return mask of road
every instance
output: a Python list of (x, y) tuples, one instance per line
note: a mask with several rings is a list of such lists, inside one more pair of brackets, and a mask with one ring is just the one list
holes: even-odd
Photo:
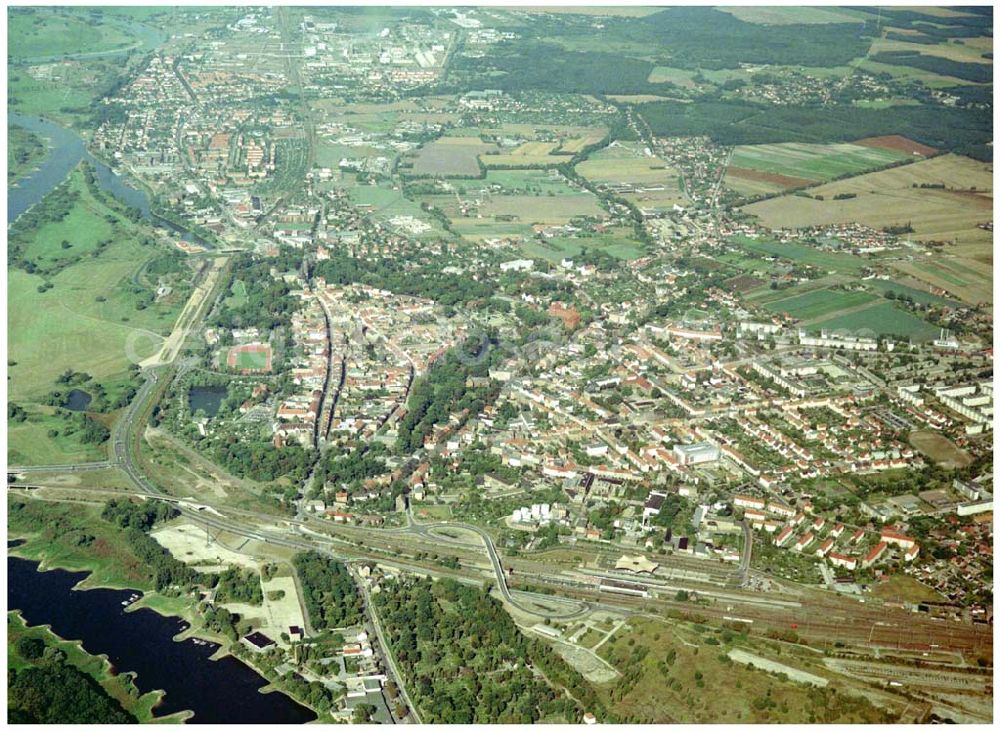
[(118, 463), (111, 461), (96, 462), (71, 464), (41, 465), (19, 466), (8, 466), (7, 471), (9, 473), (54, 472), (79, 472), (108, 469), (116, 466)]
[(741, 524), (744, 538), (744, 549), (741, 556), (738, 572), (739, 582), (740, 587), (745, 587), (748, 581), (749, 575), (749, 568), (751, 563), (753, 542), (753, 531), (748, 520), (744, 518)]
[(421, 524), (411, 522), (409, 526), (399, 531), (417, 534), (429, 535), (431, 531), (450, 528), (466, 530), (477, 534), (482, 540), (485, 546), (490, 563), (496, 577), (498, 587), (504, 600), (519, 610), (533, 616), (562, 620), (568, 620), (584, 614), (589, 610), (586, 604), (576, 606), (574, 610), (563, 615), (556, 615), (548, 611), (541, 611), (525, 606), (522, 602), (515, 598), (509, 588), (498, 553), (491, 537), (486, 531), (476, 526), (457, 522), (452, 522)]
[(183, 345), (192, 332), (196, 330), (203, 316), (203, 311), (212, 298), (210, 296), (220, 278), (221, 273), (228, 259), (227, 257), (216, 257), (208, 262), (195, 278), (195, 288), (177, 319), (171, 332), (158, 352), (139, 363), (142, 368), (146, 368), (169, 364), (175, 361)]
[(366, 581), (352, 570), (350, 570), (362, 592), (365, 605), (365, 610), (369, 617), (391, 674), (395, 679), (400, 695), (410, 710), (409, 719), (418, 724), (422, 723), (416, 706), (409, 697), (402, 675), (399, 669), (393, 652), (388, 642), (380, 620), (372, 602)]

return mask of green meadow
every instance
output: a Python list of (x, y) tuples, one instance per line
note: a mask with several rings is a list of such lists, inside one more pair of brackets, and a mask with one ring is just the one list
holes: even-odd
[(26, 59), (71, 54), (100, 52), (129, 47), (137, 41), (115, 25), (86, 17), (81, 13), (58, 8), (19, 8), (8, 11), (8, 54), (16, 59)]
[(150, 287), (141, 283), (140, 272), (148, 261), (163, 252), (143, 224), (132, 223), (94, 197), (83, 182), (81, 170), (71, 173), (69, 186), (79, 194), (62, 221), (47, 221), (18, 235), (22, 259), (33, 262), (41, 274), (14, 267), (8, 268), (8, 398), (29, 411), (27, 422), (10, 422), (10, 449), (23, 461), (39, 463), (85, 461), (102, 456), (98, 448), (51, 434), (62, 431), (60, 417), (43, 408), (49, 393), (56, 389), (56, 379), (68, 369), (88, 374), (114, 398), (124, 386), (130, 364), (129, 349), (139, 360), (157, 351), (183, 304), (183, 291), (167, 301), (154, 301)]

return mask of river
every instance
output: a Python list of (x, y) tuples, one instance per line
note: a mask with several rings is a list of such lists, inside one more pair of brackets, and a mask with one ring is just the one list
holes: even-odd
[(314, 713), (280, 692), (259, 693), (259, 689), (268, 683), (250, 667), (230, 655), (215, 662), (208, 659), (219, 647), (212, 643), (197, 644), (191, 639), (176, 643), (172, 638), (186, 626), (179, 618), (163, 616), (149, 609), (126, 612), (122, 605), (134, 592), (126, 590), (96, 589), (74, 592), (73, 587), (87, 576), (86, 572), (37, 571), (38, 563), (8, 555), (8, 611), (18, 609), (29, 625), (49, 625), (55, 634), (65, 639), (81, 640), (85, 650), (94, 655), (105, 654), (118, 672), (136, 672), (134, 682), (141, 694), (158, 689), (166, 692), (157, 711), (158, 716), (189, 710), (195, 713), (188, 723), (306, 723), (317, 718)]
[(8, 225), (65, 180), (70, 171), (84, 159), (94, 167), (96, 178), (100, 187), (127, 205), (139, 210), (144, 218), (151, 222), (180, 234), (182, 239), (210, 248), (209, 244), (184, 228), (151, 214), (149, 198), (145, 191), (129, 182), (126, 177), (114, 171), (88, 151), (82, 138), (73, 131), (42, 118), (8, 112), (7, 119), (8, 123), (38, 134), (48, 142), (48, 153), (36, 169), (16, 182), (16, 186), (8, 186)]

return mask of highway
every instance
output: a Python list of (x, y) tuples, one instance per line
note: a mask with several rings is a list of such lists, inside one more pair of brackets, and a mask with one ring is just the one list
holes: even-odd
[[(399, 532), (428, 535), (431, 530), (451, 528), (465, 530), (475, 533), (482, 539), (502, 597), (507, 602), (521, 611), (534, 616), (562, 620), (568, 620), (587, 613), (588, 608), (585, 604), (564, 615), (556, 615), (551, 612), (541, 611), (531, 608), (515, 598), (509, 589), (500, 558), (492, 539), (488, 533), (477, 526), (455, 522), (430, 523), (422, 524), (411, 522), (409, 526)], [(545, 595), (543, 599), (550, 599)]]
[(97, 462), (70, 464), (44, 465), (18, 466), (8, 466), (7, 471), (9, 473), (54, 472), (78, 472), (108, 469), (117, 466), (117, 462), (107, 461)]

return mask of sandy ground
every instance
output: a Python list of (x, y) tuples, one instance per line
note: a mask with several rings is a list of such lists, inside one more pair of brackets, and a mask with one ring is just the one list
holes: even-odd
[(217, 257), (211, 261), (212, 269), (206, 276), (202, 284), (195, 289), (179, 315), (174, 328), (157, 353), (142, 361), (139, 365), (144, 368), (166, 364), (172, 362), (177, 356), (203, 303), (214, 286), (220, 272), (226, 261), (226, 257)]
[(151, 532), (152, 537), (178, 559), (188, 564), (198, 564), (198, 569), (205, 571), (222, 571), (230, 565), (236, 565), (256, 569), (260, 566), (258, 559), (235, 550), (213, 539), (206, 546), (206, 533), (202, 528), (187, 524), (175, 524)]
[[(242, 603), (228, 603), (222, 604), (230, 611), (236, 613), (249, 620), (259, 622), (258, 629), (264, 634), (284, 646), (289, 646), (281, 637), (281, 633), (289, 634), (289, 627), (293, 626), (304, 627), (304, 618), (299, 604), (294, 579), (290, 577), (277, 577), (268, 582), (261, 582), (264, 593), (264, 602), (260, 607)], [(282, 599), (273, 601), (267, 598), (267, 592), (284, 590), (285, 594)]]
[[(287, 577), (277, 577), (262, 584), (265, 595), (265, 609), (268, 625), (277, 628), (281, 631), (288, 632), (288, 626), (294, 626), (303, 627), (305, 622), (293, 576)], [(267, 592), (282, 590), (286, 593), (282, 599), (273, 601), (267, 598)]]
[(612, 681), (619, 677), (619, 673), (605, 661), (592, 652), (584, 648), (561, 642), (554, 642), (551, 647), (576, 669), (590, 682), (599, 684)]
[(753, 666), (765, 670), (784, 674), (794, 681), (811, 684), (820, 687), (825, 687), (828, 683), (827, 679), (777, 662), (766, 659), (738, 649), (732, 649), (728, 654), (733, 661)]

